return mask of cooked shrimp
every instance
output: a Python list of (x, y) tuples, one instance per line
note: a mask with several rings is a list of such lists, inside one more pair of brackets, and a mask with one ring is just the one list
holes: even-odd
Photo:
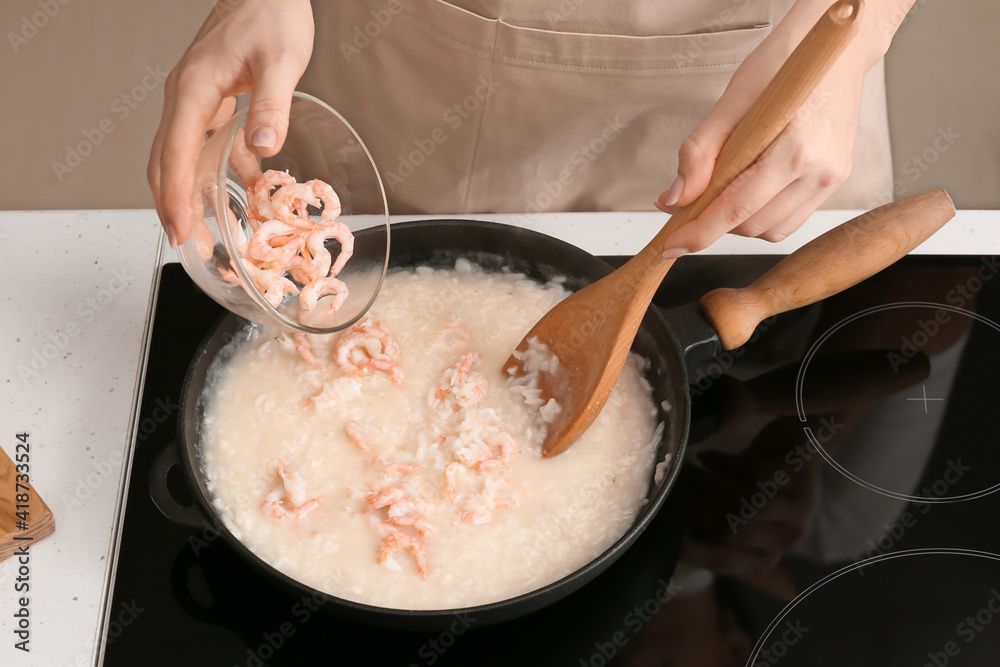
[(355, 445), (359, 447), (362, 451), (369, 452), (371, 451), (366, 439), (363, 434), (359, 423), (355, 421), (351, 421), (346, 424), (345, 429), (346, 433)]
[[(307, 500), (306, 486), (304, 481), (297, 473), (286, 471), (283, 462), (280, 458), (277, 464), (277, 475), (282, 481), (282, 485), (272, 490), (266, 497), (262, 505), (269, 511), (274, 518), (296, 521), (304, 519), (310, 513), (320, 505), (316, 498)], [(284, 499), (285, 504), (281, 505)]]
[(319, 207), (320, 199), (313, 193), (313, 189), (309, 182), (305, 183), (297, 183), (285, 184), (273, 194), (270, 201), (275, 218), (288, 224), (311, 229), (315, 225), (308, 219), (308, 206)]
[(312, 281), (303, 287), (300, 296), (300, 306), (302, 310), (311, 311), (317, 304), (319, 298), (330, 295), (334, 295), (334, 299), (330, 302), (329, 309), (331, 313), (339, 309), (348, 298), (348, 290), (344, 282), (332, 276)]
[[(475, 467), (481, 471), (494, 469), (507, 464), (516, 452), (516, 443), (512, 435), (504, 429), (494, 426), (493, 428), (494, 432), (483, 441), (488, 448), (488, 457), (482, 458), (476, 462)], [(499, 451), (494, 455), (494, 448)]]
[(320, 248), (325, 248), (325, 241), (332, 238), (337, 240), (341, 247), (338, 255), (330, 270), (332, 275), (336, 276), (342, 271), (347, 261), (352, 257), (354, 250), (354, 237), (349, 228), (340, 222), (333, 221), (319, 226), (308, 237), (307, 246), (310, 253), (318, 252)]
[(462, 515), (462, 522), (472, 525), (480, 525), (489, 522), (497, 509), (501, 509), (517, 507), (519, 503), (516, 499), (495, 499), (488, 501), (484, 507), (478, 510), (468, 511)]
[(268, 170), (261, 175), (252, 189), (247, 190), (248, 204), (251, 212), (258, 222), (265, 222), (276, 218), (271, 202), (271, 190), (296, 183), (295, 178), (286, 173), (273, 170)]
[(398, 464), (390, 462), (380, 455), (375, 455), (373, 461), (378, 465), (390, 472), (402, 475), (408, 475), (417, 473), (423, 470), (421, 466), (402, 464)]
[[(367, 361), (367, 367), (376, 370), (382, 371), (386, 373), (393, 384), (401, 384), (405, 379), (405, 375), (400, 365), (390, 360), (374, 358)], [(361, 374), (368, 374), (363, 372)]]
[(476, 352), (468, 352), (461, 361), (444, 371), (436, 393), (437, 398), (454, 401), (455, 407), (468, 408), (478, 406), (484, 402), (488, 394), (489, 386), (485, 375), (477, 371), (472, 370), (473, 365), (480, 360), (480, 355)]
[(306, 404), (310, 403), (318, 411), (326, 410), (346, 402), (360, 394), (362, 384), (355, 378), (341, 377), (329, 382), (324, 382), (321, 393), (306, 400)]
[[(422, 467), (413, 465), (397, 464), (389, 461), (382, 456), (377, 454), (373, 456), (373, 462), (391, 472), (403, 475), (407, 475), (422, 471)], [(371, 449), (367, 440), (362, 432), (361, 426), (356, 420), (346, 423), (345, 430), (348, 436), (362, 451), (371, 452)]]
[(340, 368), (362, 376), (371, 374), (373, 370), (386, 372), (393, 383), (400, 384), (404, 378), (402, 370), (395, 361), (400, 356), (400, 349), (388, 328), (383, 323), (370, 319), (357, 323), (343, 333), (335, 348), (335, 361)]
[(281, 304), (286, 294), (296, 294), (299, 290), (291, 281), (275, 272), (257, 267), (251, 263), (245, 263), (244, 267), (248, 275), (267, 301), (276, 308)]
[(332, 259), (329, 252), (324, 248), (311, 258), (301, 253), (292, 258), (288, 270), (293, 278), (304, 285), (329, 276)]
[(420, 498), (404, 497), (392, 503), (388, 506), (387, 517), (393, 517), (411, 515), (415, 513), (426, 512), (430, 506), (428, 502)]
[(294, 227), (277, 220), (270, 220), (262, 225), (254, 234), (247, 246), (247, 252), (250, 258), (259, 262), (278, 262), (282, 267), (286, 267), (305, 244), (305, 239), (297, 235)]
[(322, 368), (322, 366), (314, 356), (310, 341), (305, 334), (295, 333), (294, 338), (297, 344), (295, 349), (305, 361), (318, 368)]
[(388, 523), (395, 527), (409, 526), (414, 528), (418, 533), (421, 538), (426, 539), (433, 536), (433, 528), (426, 520), (420, 517), (406, 516), (393, 516), (383, 523)]
[(402, 488), (394, 487), (380, 493), (374, 492), (368, 496), (368, 502), (369, 505), (367, 511), (372, 511), (392, 504), (398, 502), (404, 498), (405, 494)]
[(446, 467), (444, 472), (446, 483), (445, 487), (446, 493), (449, 499), (454, 500), (457, 492), (457, 476), (463, 469), (467, 471), (467, 467), (461, 463), (456, 461), (451, 463)]
[(323, 202), (324, 206), (321, 215), (321, 223), (327, 223), (334, 221), (342, 212), (342, 207), (339, 198), (336, 193), (330, 185), (320, 180), (313, 180), (308, 182), (312, 189), (312, 192)]
[(428, 563), (422, 546), (417, 539), (403, 533), (399, 532), (385, 537), (382, 547), (378, 550), (377, 563), (381, 564), (391, 558), (394, 552), (401, 548), (409, 550), (414, 556), (417, 568), (421, 575), (426, 578), (428, 571)]

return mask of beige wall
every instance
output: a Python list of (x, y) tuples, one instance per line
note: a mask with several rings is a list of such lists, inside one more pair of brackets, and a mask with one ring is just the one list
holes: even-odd
[[(4, 0), (0, 5), (0, 27), (6, 37), (0, 45), (0, 84), (3, 129), (0, 136), (0, 209), (147, 208), (152, 206), (144, 175), (149, 146), (160, 115), (163, 83), (149, 73), (166, 74), (176, 61), (213, 4), (210, 0), (135, 1), (107, 0), (35, 0)], [(960, 208), (1000, 208), (1000, 41), (995, 38), (1000, 19), (1000, 3), (977, 0), (924, 0), (900, 31), (887, 62), (890, 114), (898, 191), (902, 195), (938, 186), (947, 186)], [(12, 45), (9, 33), (19, 34), (43, 5), (59, 11), (23, 43)], [(67, 158), (67, 145), (74, 146), (96, 144), (88, 156)]]
[[(0, 209), (152, 208), (152, 200), (145, 182), (145, 166), (162, 105), (162, 82), (149, 75), (147, 69), (168, 73), (213, 5), (210, 0), (4, 0), (0, 5), (0, 27), (5, 38), (0, 43), (0, 86), (3, 129), (0, 138)], [(42, 11), (39, 3), (59, 10), (27, 42), (13, 47), (8, 33), (21, 33), (25, 18)], [(55, 174), (52, 162), (66, 163), (66, 145), (99, 142), (70, 173)], [(121, 100), (122, 95), (133, 95), (143, 101)], [(102, 137), (101, 121), (112, 132)]]

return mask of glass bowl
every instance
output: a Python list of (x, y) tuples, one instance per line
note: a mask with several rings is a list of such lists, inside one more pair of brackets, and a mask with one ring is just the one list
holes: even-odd
[[(341, 330), (359, 320), (375, 301), (386, 271), (389, 249), (389, 220), (383, 184), (366, 146), (346, 120), (333, 108), (309, 95), (295, 91), (292, 101), (286, 142), (274, 157), (260, 159), (246, 148), (245, 131), (246, 109), (239, 110), (230, 120), (214, 130), (202, 149), (196, 169), (193, 201), (196, 211), (191, 237), (176, 249), (181, 263), (194, 282), (215, 301), (233, 313), (265, 326), (294, 333), (326, 334)], [(302, 310), (298, 296), (288, 294), (278, 306), (272, 306), (251, 279), (237, 248), (252, 236), (247, 191), (267, 169), (286, 172), (300, 183), (315, 179), (329, 183), (341, 201), (342, 213), (336, 218), (355, 234), (354, 253), (337, 277), (347, 285), (349, 293), (345, 302), (335, 311), (325, 306), (334, 297), (323, 297), (312, 310)], [(330, 238), (324, 244), (335, 260), (341, 248), (338, 241)], [(310, 206), (308, 212), (311, 221), (319, 221), (321, 210)]]

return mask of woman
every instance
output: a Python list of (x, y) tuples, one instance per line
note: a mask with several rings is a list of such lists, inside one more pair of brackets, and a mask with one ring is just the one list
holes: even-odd
[[(566, 210), (646, 210), (659, 193), (658, 207), (669, 212), (695, 200), (706, 187), (723, 142), (783, 62), (831, 2), (827, 0), (400, 0), (346, 0), (311, 4), (305, 0), (221, 0), (166, 82), (164, 113), (153, 147), (147, 175), (159, 214), (172, 244), (185, 241), (191, 229), (191, 183), (204, 132), (232, 115), (236, 95), (253, 91), (246, 127), (248, 147), (262, 158), (274, 154), (284, 141), (291, 93), (299, 84), (342, 112), (364, 139), (383, 175), (392, 213), (536, 212)], [(892, 187), (881, 58), (914, 0), (887, 0), (864, 7), (860, 32), (797, 116), (748, 173), (728, 188), (700, 217), (669, 238), (665, 252), (674, 257), (703, 249), (726, 232), (778, 241), (794, 231), (823, 202), (838, 208), (867, 208), (885, 201)], [(314, 16), (321, 33), (314, 49)]]

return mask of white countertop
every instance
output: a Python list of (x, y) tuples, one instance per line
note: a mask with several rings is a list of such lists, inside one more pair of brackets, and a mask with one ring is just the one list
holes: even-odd
[[(0, 307), (0, 335), (4, 372), (0, 388), (0, 445), (12, 456), (15, 433), (26, 431), (31, 435), (31, 480), (56, 515), (56, 533), (30, 548), (30, 654), (15, 649), (13, 614), (23, 593), (15, 593), (16, 557), (0, 563), (0, 665), (52, 667), (96, 664), (103, 611), (112, 573), (109, 563), (117, 538), (119, 507), (126, 481), (123, 472), (134, 430), (136, 394), (145, 363), (147, 327), (159, 257), (172, 262), (176, 255), (163, 246), (155, 211), (0, 212), (0, 255), (5, 288)], [(530, 227), (573, 243), (594, 254), (633, 255), (663, 225), (664, 215), (655, 212), (626, 214), (568, 214), (467, 216)], [(960, 211), (953, 220), (914, 254), (1000, 255), (1000, 211)], [(779, 245), (735, 237), (723, 238), (704, 254), (785, 254), (855, 214), (850, 211), (817, 212), (801, 230)]]

